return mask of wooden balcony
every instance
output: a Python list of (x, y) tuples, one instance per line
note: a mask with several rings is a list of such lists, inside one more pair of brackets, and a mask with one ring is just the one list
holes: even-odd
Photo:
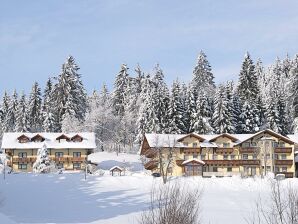
[(240, 164), (245, 166), (248, 165), (260, 165), (260, 160), (240, 160)]
[(246, 148), (240, 148), (239, 152), (240, 150), (240, 153), (257, 153), (259, 151), (259, 147), (248, 147)]
[(275, 174), (284, 174), (286, 178), (293, 178), (294, 177), (294, 173), (292, 172), (278, 172)]
[(187, 153), (191, 154), (195, 153), (199, 154), (201, 151), (201, 149), (199, 148), (183, 148), (183, 153), (189, 154)]
[(145, 157), (149, 158), (153, 158), (157, 156), (157, 150), (155, 149), (148, 149), (145, 153)]
[(202, 160), (204, 161), (206, 165), (211, 165), (226, 166), (239, 166), (240, 164), (240, 160)]
[(57, 163), (58, 162), (67, 162), (68, 158), (66, 157), (54, 157), (50, 159), (53, 160)]
[(218, 154), (229, 153), (227, 154), (233, 153), (234, 149), (232, 148), (225, 148), (221, 147), (216, 149), (216, 153)]
[(283, 165), (292, 166), (293, 164), (293, 160), (275, 160), (275, 165)]
[(31, 163), (36, 161), (36, 158), (30, 157), (16, 157), (12, 159), (12, 162), (15, 163)]
[(69, 162), (82, 162), (86, 161), (86, 157), (69, 157), (67, 158)]
[(292, 148), (290, 147), (278, 147), (274, 149), (274, 152), (277, 153), (292, 153)]
[(144, 164), (144, 168), (148, 170), (150, 170), (154, 169), (158, 167), (158, 162), (155, 160), (150, 160), (150, 161)]

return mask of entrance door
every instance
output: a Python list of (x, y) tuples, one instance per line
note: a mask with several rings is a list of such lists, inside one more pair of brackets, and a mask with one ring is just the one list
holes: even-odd
[(188, 176), (202, 176), (202, 166), (200, 165), (186, 165), (185, 168), (185, 174)]

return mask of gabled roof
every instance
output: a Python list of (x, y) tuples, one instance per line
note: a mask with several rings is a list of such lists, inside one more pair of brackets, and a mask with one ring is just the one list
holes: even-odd
[(268, 133), (268, 134), (277, 138), (279, 138), (283, 140), (285, 142), (290, 144), (294, 144), (294, 142), (290, 139), (289, 138), (284, 136), (269, 129), (265, 129), (265, 130), (260, 131), (254, 134), (253, 134), (247, 138), (236, 144), (237, 145), (238, 145), (257, 136), (264, 133)]
[(66, 136), (68, 135), (62, 134), (55, 139), (58, 140), (65, 139), (69, 141), (70, 139), (70, 137)]
[[(2, 149), (37, 149), (41, 148), (45, 143), (47, 147), (47, 148), (64, 149), (68, 148), (73, 149), (96, 149), (95, 135), (93, 132), (71, 133), (66, 134), (62, 133), (25, 133), (15, 132), (13, 133), (5, 133), (3, 134), (2, 143)], [(84, 138), (84, 141), (80, 142), (65, 141), (61, 142), (55, 140), (63, 134), (67, 136), (73, 136), (77, 134), (78, 134)], [(38, 134), (44, 137), (46, 139), (42, 142), (37, 142), (31, 141), (23, 143), (18, 142), (18, 138), (21, 136), (25, 136), (29, 138), (30, 139), (37, 135)]]
[(25, 138), (29, 140), (31, 139), (27, 136), (28, 135), (23, 134), (21, 135), (18, 137), (17, 136), (17, 140), (19, 140)]
[(205, 162), (201, 160), (194, 158), (186, 160), (184, 162), (183, 161), (181, 165), (186, 165), (190, 163), (195, 163), (203, 165), (205, 165)]
[(33, 141), (34, 141), (39, 138), (43, 141), (45, 140), (45, 138), (39, 134), (37, 134), (30, 139)]
[(79, 139), (83, 140), (83, 137), (81, 135), (77, 134), (75, 135), (72, 137), (71, 136), (71, 140), (74, 140), (76, 138), (81, 138)]
[(234, 142), (238, 141), (240, 139), (238, 139), (232, 135), (227, 133), (222, 133), (224, 134), (220, 134), (210, 139), (209, 141), (212, 141), (210, 142), (214, 141), (220, 137), (225, 137), (230, 139)]
[(189, 133), (191, 134), (187, 134), (177, 140), (179, 142), (188, 137), (193, 137), (199, 140), (199, 141), (203, 141), (206, 140), (206, 139), (199, 135), (195, 133)]

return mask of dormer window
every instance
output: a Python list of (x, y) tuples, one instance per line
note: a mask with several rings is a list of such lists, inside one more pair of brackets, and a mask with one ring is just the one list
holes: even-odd
[(183, 146), (187, 147), (188, 146), (188, 142), (183, 142)]
[(24, 135), (19, 136), (17, 139), (19, 143), (25, 143), (30, 142), (30, 138), (27, 136), (23, 134)]
[(63, 134), (56, 138), (57, 141), (61, 142), (65, 142), (68, 141), (66, 142), (70, 141), (70, 138), (67, 136)]
[(41, 142), (45, 141), (45, 138), (39, 134), (35, 135), (35, 136), (31, 138), (31, 141), (36, 142)]
[(77, 135), (74, 136), (70, 139), (74, 142), (82, 142), (83, 141), (83, 137), (81, 137), (81, 136), (77, 134)]
[(223, 143), (223, 147), (225, 148), (229, 148), (230, 147), (230, 143)]

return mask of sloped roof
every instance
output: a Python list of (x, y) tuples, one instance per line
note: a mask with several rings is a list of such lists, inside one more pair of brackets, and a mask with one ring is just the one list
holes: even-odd
[[(49, 148), (64, 149), (68, 148), (77, 149), (81, 148), (92, 149), (96, 148), (95, 138), (95, 134), (93, 132), (73, 133), (67, 133), (67, 136), (74, 136), (78, 134), (83, 137), (83, 141), (81, 142), (71, 142), (66, 141), (60, 142), (55, 139), (57, 138), (63, 134), (64, 133), (25, 133), (15, 132), (13, 133), (4, 133), (2, 141), (2, 148), (5, 149), (36, 149), (41, 148), (45, 143), (48, 149)], [(31, 138), (37, 135), (38, 134), (45, 138), (46, 139), (42, 142), (33, 142), (21, 143), (17, 140), (19, 136), (25, 135), (30, 138)]]
[(153, 133), (151, 134), (145, 134), (145, 136), (147, 140), (150, 147), (181, 147), (184, 145), (180, 142), (178, 142), (178, 138), (179, 139), (185, 136), (186, 135), (176, 134), (157, 134)]

